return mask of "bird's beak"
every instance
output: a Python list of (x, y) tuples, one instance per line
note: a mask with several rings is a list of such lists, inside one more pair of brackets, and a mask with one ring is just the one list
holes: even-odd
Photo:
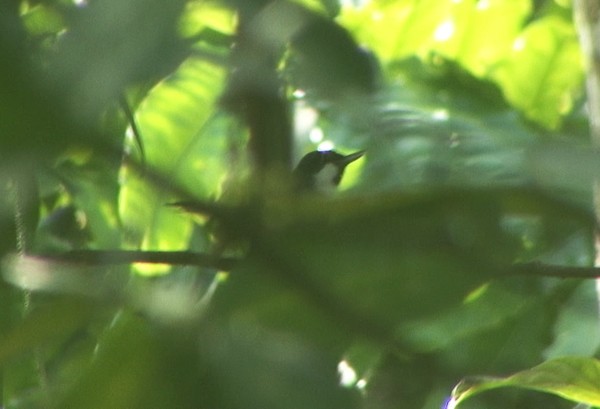
[(345, 156), (341, 159), (339, 163), (344, 166), (345, 166), (358, 159), (364, 155), (366, 151), (362, 150)]

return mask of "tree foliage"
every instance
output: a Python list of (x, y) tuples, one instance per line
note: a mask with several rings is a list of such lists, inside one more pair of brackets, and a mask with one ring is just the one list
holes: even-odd
[[(588, 141), (588, 119), (584, 109), (583, 64), (570, 2), (515, 0), (464, 1), (208, 0), (59, 0), (9, 1), (0, 2), (0, 168), (1, 284), (0, 334), (1, 406), (8, 408), (406, 408), (600, 407), (598, 297), (593, 279), (593, 188), (598, 161)], [(305, 152), (330, 147), (342, 152), (365, 149), (366, 156), (348, 167), (339, 192), (330, 197), (293, 192), (291, 169)]]

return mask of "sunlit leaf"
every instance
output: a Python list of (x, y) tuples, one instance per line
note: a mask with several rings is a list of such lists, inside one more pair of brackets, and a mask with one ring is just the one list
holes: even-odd
[(492, 389), (507, 387), (513, 387), (540, 391), (560, 396), (566, 399), (595, 406), (600, 405), (600, 361), (592, 358), (574, 357), (565, 357), (547, 361), (535, 367), (504, 378), (493, 378), (489, 377), (473, 378), (463, 381), (455, 387), (451, 402), (447, 405), (448, 409), (457, 407), (460, 403), (479, 393)]
[(292, 0), (313, 11), (331, 16), (335, 16), (340, 10), (340, 4), (339, 0)]
[(64, 22), (62, 17), (55, 9), (39, 4), (30, 9), (22, 16), (25, 26), (32, 35), (40, 35), (57, 34), (59, 31), (64, 29)]
[[(147, 165), (173, 185), (181, 186), (199, 197), (213, 197), (217, 194), (224, 171), (225, 136), (222, 129), (215, 125), (215, 102), (221, 90), (224, 71), (220, 68), (197, 59), (190, 59), (184, 63), (174, 75), (158, 85), (141, 105), (137, 113), (138, 122), (142, 133)], [(155, 184), (125, 167), (120, 195), (120, 212), (128, 237), (128, 245), (145, 249), (160, 249), (164, 250), (185, 249), (191, 233), (192, 223), (191, 219), (164, 205), (178, 199), (168, 192), (168, 187)]]
[(367, 6), (360, 8), (344, 7), (340, 22), (352, 29), (359, 39), (376, 52), (385, 61), (402, 59), (415, 54), (426, 58), (432, 52), (460, 61), (477, 75), (485, 73), (487, 69), (505, 55), (521, 25), (531, 8), (529, 1), (512, 1), (499, 0), (486, 2), (418, 1), (398, 1), (394, 2), (376, 1), (369, 2)]
[(582, 57), (574, 28), (570, 23), (556, 17), (550, 16), (529, 24), (515, 41), (511, 53), (505, 61), (500, 64), (491, 76), (501, 87), (507, 100), (516, 107), (524, 112), (527, 117), (550, 128), (556, 128), (560, 123), (560, 117), (571, 111), (579, 94), (583, 79)]
[[(369, 2), (366, 6), (356, 9), (349, 7), (343, 8), (340, 20), (343, 25), (350, 28), (356, 36), (359, 42), (374, 50), (383, 61), (388, 61), (405, 57), (417, 52), (425, 44), (431, 41), (434, 30), (442, 21), (452, 7), (451, 2), (427, 1), (405, 1), (403, 2)], [(385, 27), (385, 30), (376, 29), (376, 27)]]
[(486, 77), (494, 68), (497, 63), (502, 60), (511, 49), (515, 40), (531, 10), (531, 2), (527, 0), (496, 0), (492, 1), (478, 2), (472, 9), (467, 20), (457, 22), (457, 27), (463, 27), (462, 35), (454, 58), (464, 67), (477, 77)]
[(476, 76), (496, 82), (504, 94), (508, 102), (524, 113), (526, 117), (548, 128), (555, 129), (560, 123), (563, 116), (570, 112), (580, 91), (583, 75), (580, 53), (574, 28), (571, 21), (552, 15), (545, 16), (524, 26), (532, 11), (530, 1), (497, 0), (482, 2), (460, 1), (402, 1), (396, 2), (374, 1), (361, 8), (345, 7), (340, 20), (346, 26), (351, 28), (361, 42), (374, 51), (390, 67), (389, 63), (416, 55), (434, 65), (439, 63), (438, 57), (454, 61)]
[(180, 24), (180, 29), (184, 35), (189, 36), (200, 33), (203, 30), (209, 28), (224, 33), (231, 34), (234, 29), (235, 17), (233, 11), (216, 2), (199, 1), (187, 2)]

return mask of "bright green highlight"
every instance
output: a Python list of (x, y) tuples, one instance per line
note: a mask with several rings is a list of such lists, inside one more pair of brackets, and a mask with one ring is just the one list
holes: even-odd
[(569, 113), (581, 91), (583, 80), (583, 70), (577, 36), (571, 20), (553, 14), (543, 15), (526, 24), (533, 10), (531, 1), (522, 0), (454, 1), (384, 1), (370, 1), (366, 6), (358, 9), (345, 6), (339, 21), (353, 32), (359, 42), (375, 52), (382, 62), (388, 76), (392, 79), (396, 77), (393, 63), (410, 57), (417, 56), (433, 65), (442, 64), (447, 60), (455, 62), (476, 77), (494, 82), (501, 90), (508, 103), (520, 110), (525, 117), (548, 129), (555, 129), (560, 126), (562, 118)]
[[(189, 59), (173, 74), (154, 88), (140, 106), (136, 116), (142, 135), (146, 156), (146, 166), (164, 178), (163, 184), (154, 183), (125, 167), (122, 173), (122, 185), (119, 198), (120, 212), (128, 245), (146, 250), (181, 250), (187, 248), (193, 225), (190, 218), (165, 204), (181, 199), (169, 193), (169, 186), (178, 186), (200, 198), (215, 197), (225, 172), (225, 137), (218, 127), (213, 126), (217, 99), (220, 94), (224, 78), (224, 72), (222, 68), (197, 59)], [(164, 271), (167, 266), (153, 266), (152, 273)]]
[(452, 401), (448, 404), (448, 409), (456, 408), (461, 402), (479, 393), (492, 389), (503, 387), (516, 387), (550, 393), (572, 401), (584, 403), (593, 406), (600, 406), (600, 361), (592, 358), (574, 357), (564, 357), (542, 363), (533, 368), (515, 374), (505, 378), (489, 378), (483, 377), (462, 382), (456, 386), (453, 392)]

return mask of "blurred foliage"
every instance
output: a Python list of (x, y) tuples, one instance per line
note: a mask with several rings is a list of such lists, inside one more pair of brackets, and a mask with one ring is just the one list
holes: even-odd
[[(401, 408), (476, 408), (600, 406), (598, 299), (594, 281), (567, 278), (593, 263), (593, 181), (600, 169), (588, 141), (581, 58), (569, 2), (517, 0), (460, 1), (212, 0), (12, 0), (0, 1), (0, 166), (0, 383), (0, 405), (4, 408)], [(294, 194), (289, 186), (291, 165), (308, 151), (331, 146), (344, 153), (366, 148), (366, 156), (348, 167), (340, 192), (332, 197)], [(153, 250), (162, 262), (117, 263), (125, 255), (147, 256)], [(549, 265), (564, 266), (561, 279), (535, 275)], [(185, 249), (205, 257), (178, 259)], [(183, 201), (190, 214), (168, 204)]]

